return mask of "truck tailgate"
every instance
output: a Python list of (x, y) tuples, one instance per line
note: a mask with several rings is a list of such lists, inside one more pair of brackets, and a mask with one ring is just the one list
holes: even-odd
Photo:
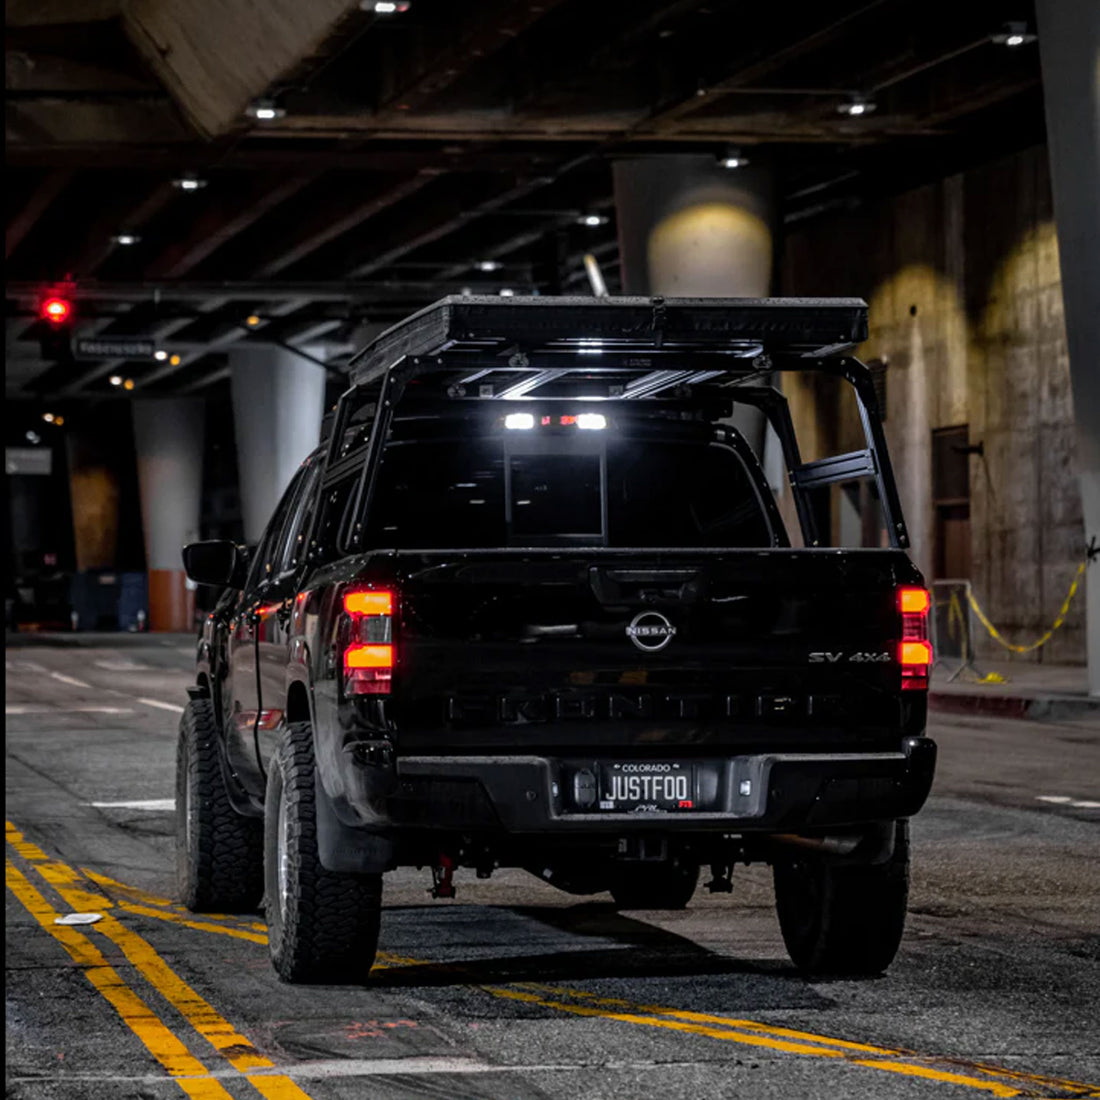
[(404, 751), (460, 751), (631, 746), (706, 753), (716, 746), (819, 749), (890, 744), (923, 724), (924, 692), (901, 692), (897, 652), (900, 628), (895, 589), (920, 580), (904, 552), (892, 550), (627, 551), (557, 549), (404, 553), (384, 559), (398, 596), (393, 716)]

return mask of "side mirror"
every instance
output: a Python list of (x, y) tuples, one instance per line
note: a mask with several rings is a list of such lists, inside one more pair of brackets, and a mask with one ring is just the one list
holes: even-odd
[(247, 552), (229, 540), (210, 540), (190, 544), (184, 547), (182, 553), (184, 567), (189, 578), (197, 583), (223, 587), (243, 588), (245, 571), (247, 563)]

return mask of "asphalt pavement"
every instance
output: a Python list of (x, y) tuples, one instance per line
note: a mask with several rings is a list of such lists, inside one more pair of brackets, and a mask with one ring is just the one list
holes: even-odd
[[(460, 871), (456, 900), (431, 901), (428, 871), (387, 874), (380, 961), (368, 987), (290, 987), (277, 982), (267, 959), (262, 915), (196, 917), (173, 900), (172, 802), (175, 735), (194, 652), (188, 639), (152, 637), (61, 645), (41, 639), (7, 649), (7, 1096), (16, 1098), (265, 1097), (274, 1100), (361, 1098), (841, 1097), (864, 1098), (1011, 1096), (1100, 1096), (1100, 725), (1093, 717), (1056, 723), (935, 714), (932, 729), (942, 752), (933, 797), (913, 823), (914, 861), (909, 923), (900, 954), (885, 977), (869, 981), (806, 981), (792, 969), (782, 945), (767, 867), (736, 868), (732, 896), (698, 891), (686, 912), (615, 912), (608, 897), (572, 898), (519, 871), (499, 872), (486, 882)], [(58, 925), (57, 916), (102, 913), (93, 925)]]

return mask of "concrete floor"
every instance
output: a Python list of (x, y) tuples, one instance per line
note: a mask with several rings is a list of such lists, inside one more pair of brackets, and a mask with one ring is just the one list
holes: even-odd
[[(909, 926), (899, 957), (885, 978), (863, 982), (806, 982), (792, 970), (781, 943), (767, 868), (737, 869), (733, 896), (699, 892), (686, 912), (617, 914), (606, 897), (573, 899), (520, 872), (503, 872), (484, 883), (463, 872), (456, 901), (430, 902), (426, 871), (389, 874), (379, 967), (369, 988), (291, 988), (270, 971), (259, 918), (191, 918), (172, 905), (172, 799), (175, 731), (193, 651), (185, 638), (149, 639), (11, 648), (7, 651), (7, 1096), (12, 1097), (316, 1097), (479, 1097), (919, 1097), (1100, 1095), (1100, 1055), (1100, 733), (1095, 722), (1040, 723), (936, 716), (941, 762), (934, 796), (913, 825), (915, 852)], [(52, 918), (75, 909), (107, 913), (99, 924), (62, 930)], [(94, 804), (150, 801), (148, 809)]]

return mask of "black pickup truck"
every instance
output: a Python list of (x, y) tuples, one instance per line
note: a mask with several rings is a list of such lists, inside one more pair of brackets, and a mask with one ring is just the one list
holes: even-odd
[[(936, 745), (926, 737), (929, 596), (910, 558), (871, 376), (850, 350), (866, 337), (866, 306), (858, 300), (512, 299), (457, 297), (444, 299), (386, 332), (352, 361), (347, 390), (252, 554), (229, 542), (194, 543), (183, 550), (190, 577), (226, 588), (204, 629), (178, 748), (177, 808), (180, 893), (192, 910), (266, 909), (273, 966), (286, 981), (365, 980), (377, 952), (383, 873), (402, 865), (431, 868), (434, 896), (454, 896), (454, 870), (520, 867), (573, 894), (609, 893), (621, 908), (684, 907), (707, 866), (711, 891), (730, 891), (735, 863), (771, 863), (782, 934), (795, 964), (808, 973), (873, 974), (890, 964), (902, 935), (908, 891), (908, 818), (922, 807), (932, 782)], [(825, 376), (851, 395), (865, 447), (804, 463), (776, 376), (789, 370)], [(863, 503), (860, 546), (841, 549), (830, 537), (840, 495)], [(787, 469), (783, 517), (758, 455), (765, 426)]]

